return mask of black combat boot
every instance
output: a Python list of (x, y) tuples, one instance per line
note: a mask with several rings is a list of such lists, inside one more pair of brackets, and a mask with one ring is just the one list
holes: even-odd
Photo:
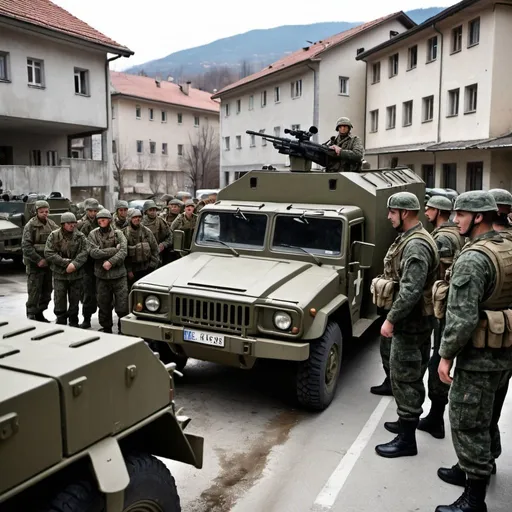
[(50, 323), (50, 321), (45, 318), (42, 312), (35, 314), (35, 320), (46, 323)]
[(444, 505), (438, 506), (435, 510), (435, 512), (487, 512), (487, 507), (485, 501), (487, 483), (485, 479), (478, 480), (476, 479), (468, 479), (466, 483), (464, 493), (451, 505)]
[(444, 403), (437, 401), (432, 401), (431, 409), (428, 415), (420, 420), (418, 427), (418, 430), (430, 433), (436, 439), (445, 439), (444, 413), (446, 405)]
[(72, 316), (74, 317), (69, 317), (69, 326), (77, 328), (79, 327), (79, 323), (78, 316)]
[(54, 322), (58, 325), (67, 325), (67, 317), (63, 316), (61, 317), (57, 317), (56, 322)]
[(378, 386), (374, 386), (369, 389), (372, 394), (384, 396), (393, 396), (390, 378), (386, 376), (386, 377), (382, 384)]
[(393, 458), (405, 456), (413, 456), (418, 454), (415, 434), (419, 419), (409, 420), (408, 421), (400, 419), (399, 421), (400, 427), (400, 431), (398, 435), (395, 439), (388, 443), (376, 446), (375, 449), (378, 455), (388, 458)]
[(91, 327), (91, 318), (89, 315), (88, 317), (84, 316), (83, 322), (79, 325), (80, 328), (85, 329), (90, 329)]
[(384, 428), (388, 431), (394, 434), (399, 434), (400, 430), (400, 424), (399, 419), (393, 422), (385, 422), (384, 424)]
[(117, 328), (118, 326), (118, 333), (121, 334), (122, 334), (121, 327), (121, 321), (122, 320), (118, 319)]
[[(465, 487), (466, 483), (466, 476), (465, 472), (461, 469), (458, 463), (450, 468), (439, 468), (437, 472), (439, 478), (445, 482), (449, 484), (458, 486)], [(496, 474), (496, 465), (497, 464), (493, 463), (492, 474)], [(487, 484), (491, 483), (490, 482), (490, 476), (487, 480)]]
[(112, 334), (112, 327), (107, 327), (103, 328), (100, 328), (98, 332), (108, 333)]
[(34, 320), (36, 320), (36, 318), (34, 314), (27, 314), (27, 319)]

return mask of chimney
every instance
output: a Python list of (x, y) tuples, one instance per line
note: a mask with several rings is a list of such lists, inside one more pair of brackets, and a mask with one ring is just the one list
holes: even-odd
[(182, 92), (187, 95), (189, 95), (189, 90), (191, 82), (189, 81), (187, 81), (185, 85), (181, 85), (180, 87)]
[(173, 82), (174, 80), (174, 78), (173, 77), (169, 75), (167, 78), (168, 83), (169, 82)]
[(158, 89), (159, 88), (160, 88), (161, 81), (159, 79), (155, 79), (155, 83)]

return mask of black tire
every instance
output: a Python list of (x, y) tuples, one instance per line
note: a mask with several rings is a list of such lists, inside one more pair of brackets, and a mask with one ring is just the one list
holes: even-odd
[[(335, 395), (341, 367), (343, 343), (341, 330), (337, 323), (332, 321), (328, 324), (322, 337), (310, 343), (310, 355), (308, 360), (299, 363), (297, 371), (296, 384), (296, 392), (299, 403), (305, 408), (317, 411), (322, 411), (330, 405)], [(337, 367), (333, 370), (332, 364)]]
[[(149, 454), (131, 454), (125, 458), (131, 482), (125, 491), (124, 502), (124, 509), (133, 512), (141, 510), (154, 512), (181, 512), (181, 506), (174, 479), (165, 465), (159, 460)], [(105, 497), (91, 480), (83, 480), (70, 485), (54, 498), (46, 512), (105, 512)]]
[(172, 362), (176, 363), (176, 369), (181, 372), (185, 367), (187, 363), (188, 357), (179, 355), (172, 351), (171, 347), (167, 343), (161, 342), (155, 342), (152, 346), (154, 350), (158, 352), (160, 356), (161, 361), (165, 364)]

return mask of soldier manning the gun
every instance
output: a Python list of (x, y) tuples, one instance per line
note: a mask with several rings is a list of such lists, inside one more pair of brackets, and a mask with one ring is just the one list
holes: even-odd
[(58, 229), (57, 224), (48, 218), (49, 212), (49, 206), (48, 202), (39, 200), (35, 204), (36, 215), (30, 219), (24, 227), (21, 244), (25, 266), (26, 266), (28, 299), (26, 305), (27, 318), (44, 322), (49, 322), (42, 313), (46, 310), (51, 299), (52, 289), (52, 272), (44, 255), (44, 251), (47, 239), (52, 231)]
[(329, 159), (329, 163), (326, 169), (329, 172), (341, 172), (346, 171), (357, 172), (361, 170), (364, 154), (364, 147), (361, 140), (358, 136), (351, 135), (351, 131), (353, 127), (352, 122), (347, 117), (342, 117), (337, 120), (336, 125), (337, 136), (331, 139), (329, 148), (335, 152), (336, 157)]
[(122, 230), (128, 225), (127, 213), (128, 215), (128, 202), (123, 200), (117, 200), (115, 207), (115, 212), (113, 215), (113, 225), (116, 227), (114, 228)]
[(157, 205), (153, 200), (149, 200), (144, 203), (143, 211), (144, 209), (144, 215), (142, 225), (151, 230), (158, 244), (158, 248), (162, 264), (168, 263), (169, 259), (168, 254), (172, 244), (172, 237), (169, 226), (163, 218), (157, 215)]
[(54, 299), (54, 312), (57, 318), (56, 324), (67, 325), (68, 321), (70, 326), (78, 327), (79, 304), (81, 296), (83, 273), (83, 267), (87, 260), (88, 256), (87, 240), (84, 234), (76, 229), (77, 221), (75, 215), (69, 211), (61, 215), (61, 228), (52, 232), (47, 239), (44, 254), (46, 259), (50, 264), (53, 275)]
[(118, 317), (118, 329), (121, 333), (120, 318), (128, 314), (128, 287), (126, 277), (125, 259), (127, 255), (127, 241), (122, 232), (111, 225), (112, 215), (107, 209), (98, 211), (97, 218), (99, 226), (90, 233), (88, 238), (90, 255), (94, 261), (94, 269), (97, 280), (96, 288), (99, 313), (99, 322), (102, 328), (101, 332), (112, 333), (113, 324), (112, 315), (112, 307), (114, 302), (115, 311)]
[[(437, 507), (435, 512), (488, 512), (485, 501), (487, 484), (495, 468), (495, 461), (501, 452), (500, 434), (498, 423), (512, 371), (512, 264), (510, 256), (512, 252), (512, 241), (502, 236), (492, 228), (493, 220), (498, 209), (493, 194), (481, 191), (472, 191), (461, 194), (456, 200), (454, 207), (456, 214), (454, 220), (459, 226), (460, 235), (470, 238), (452, 266), (446, 310), (446, 324), (439, 352), (441, 358), (438, 370), (441, 381), (450, 386), (449, 401), (449, 413), (453, 443), (459, 463), (451, 468), (440, 468), (437, 475), (445, 481), (466, 487), (463, 494), (451, 505)], [(455, 359), (456, 363), (453, 379), (449, 376)]]
[(159, 256), (158, 245), (154, 236), (150, 229), (142, 225), (141, 226), (142, 214), (139, 209), (130, 209), (128, 216), (129, 225), (123, 229), (123, 233), (127, 240), (128, 254), (125, 261), (127, 272), (129, 290), (134, 283), (157, 268), (159, 264)]
[(430, 354), (430, 339), (433, 327), (432, 286), (438, 269), (438, 254), (435, 242), (418, 219), (420, 205), (417, 197), (409, 192), (399, 192), (389, 197), (387, 205), (389, 211), (388, 217), (394, 228), (401, 233), (390, 247), (384, 259), (384, 274), (374, 279), (372, 286), (377, 306), (382, 307), (384, 301), (389, 311), (381, 329), (382, 340), (393, 340), (387, 345), (390, 350), (389, 360), (391, 383), (399, 418), (397, 422), (385, 422), (386, 430), (399, 435), (389, 443), (376, 446), (377, 455), (390, 458), (417, 455), (416, 432), (425, 396), (423, 377), (426, 370)]

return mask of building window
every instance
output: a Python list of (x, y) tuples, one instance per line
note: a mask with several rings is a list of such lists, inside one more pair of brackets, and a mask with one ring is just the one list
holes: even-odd
[(177, 122), (178, 124), (182, 124), (183, 120), (183, 117), (182, 113), (178, 113), (177, 116)]
[(249, 97), (249, 105), (248, 109), (251, 110), (255, 109), (254, 108), (254, 97), (255, 96), (251, 95)]
[(379, 111), (378, 109), (370, 112), (370, 133), (374, 133), (378, 131), (379, 117)]
[(42, 60), (31, 59), (27, 59), (28, 84), (33, 86), (42, 87), (44, 86), (44, 66)]
[(276, 137), (280, 137), (280, 126), (276, 126), (275, 128), (274, 126), (274, 136)]
[(112, 119), (115, 119), (115, 107), (112, 103), (111, 108), (111, 115)]
[(438, 40), (437, 36), (430, 38), (427, 43), (427, 63), (434, 61), (437, 59), (438, 46)]
[(298, 80), (291, 83), (291, 97), (293, 98), (297, 98), (302, 96), (302, 80)]
[[(261, 138), (261, 146), (264, 147), (267, 145), (267, 140), (263, 138)], [(265, 129), (262, 129), (260, 130), (259, 131), (260, 134), (265, 134)]]
[(278, 86), (274, 88), (274, 99), (275, 103), (281, 102), (280, 101), (280, 87)]
[(51, 151), (47, 151), (47, 165), (50, 166), (57, 166), (57, 151), (55, 151), (49, 150)]
[(75, 68), (74, 71), (74, 79), (75, 93), (81, 95), (89, 95), (89, 85), (88, 80), (89, 74), (88, 70), (86, 70)]
[(239, 98), (236, 102), (236, 112), (238, 115), (241, 111), (241, 101)]
[(408, 70), (411, 70), (417, 67), (418, 46), (414, 45), (408, 49)]
[(425, 164), (423, 165), (422, 166), (422, 176), (427, 188), (434, 188), (435, 186), (435, 176), (434, 165), (430, 164)]
[(391, 106), (387, 107), (386, 112), (386, 129), (394, 129), (396, 126), (396, 105)]
[(372, 84), (376, 84), (376, 83), (380, 82), (381, 67), (381, 63), (377, 62), (372, 65)]
[(147, 109), (149, 110), (149, 120), (152, 121), (154, 120), (154, 109), (152, 108)]
[(465, 87), (465, 113), (472, 113), (476, 112), (477, 108), (477, 103), (478, 85), (476, 84)]
[(183, 148), (184, 148), (183, 144), (178, 144), (177, 147), (177, 155), (179, 156), (183, 156)]
[(32, 150), (30, 154), (31, 159), (31, 165), (34, 166), (41, 166), (42, 164), (41, 150)]
[(348, 96), (349, 94), (349, 78), (340, 76), (339, 79), (339, 94), (342, 95)]
[(267, 103), (267, 91), (265, 90), (266, 91), (262, 91), (261, 96), (261, 107), (265, 107)]
[(448, 116), (457, 116), (459, 113), (459, 105), (460, 89), (456, 89), (448, 91)]
[(141, 119), (141, 107), (138, 105), (137, 104), (135, 108), (136, 112), (136, 119)]
[(200, 119), (199, 116), (194, 116), (194, 126), (197, 127), (198, 127), (200, 123)]
[(463, 28), (461, 24), (460, 26), (456, 27), (452, 30), (452, 45), (451, 52), (454, 53), (460, 52), (462, 49), (462, 44)]
[(117, 147), (116, 140), (112, 140), (112, 152), (113, 154), (117, 153)]
[(475, 190), (481, 190), (483, 187), (483, 162), (467, 162), (466, 183), (466, 191)]
[(136, 179), (136, 183), (144, 183), (144, 177), (143, 172), (137, 172)]
[(389, 78), (393, 77), (397, 75), (399, 70), (399, 54), (397, 53), (389, 57)]
[(150, 152), (151, 154), (155, 154), (156, 152), (156, 142), (152, 141), (150, 141)]
[(167, 121), (167, 111), (161, 111), (161, 121), (162, 123), (166, 123)]
[(237, 136), (236, 137), (236, 147), (237, 149), (241, 149), (242, 147), (241, 140), (241, 136), (239, 135)]
[(422, 121), (425, 122), (429, 122), (433, 120), (434, 114), (434, 96), (432, 95), (433, 96), (424, 97), (422, 101), (423, 103)]
[(454, 163), (447, 163), (443, 165), (443, 188), (449, 188), (457, 191), (457, 165)]
[(226, 103), (224, 107), (225, 113), (225, 117), (228, 117), (230, 114), (230, 104), (228, 103)]
[(230, 179), (230, 175), (229, 171), (224, 171), (224, 182), (225, 186), (229, 185)]
[(291, 129), (292, 131), (296, 131), (300, 130), (300, 124), (293, 124), (291, 125)]
[(410, 101), (404, 102), (403, 105), (403, 126), (406, 127), (412, 125), (413, 113), (413, 102), (411, 99)]
[(143, 141), (141, 140), (137, 140), (136, 143), (137, 152), (138, 154), (142, 154), (143, 150)]
[(10, 73), (9, 72), (9, 53), (0, 51), (0, 80), (4, 81), (8, 81)]
[(230, 137), (228, 136), (224, 138), (225, 146), (225, 150), (228, 151), (230, 150)]
[(168, 153), (168, 144), (166, 143), (162, 143), (162, 153), (163, 155), (167, 155)]
[(479, 44), (480, 36), (480, 17), (469, 22), (468, 39), (468, 47), (470, 47)]
[(250, 147), (255, 147), (256, 143), (255, 142), (255, 135), (251, 134), (253, 135), (250, 135)]

